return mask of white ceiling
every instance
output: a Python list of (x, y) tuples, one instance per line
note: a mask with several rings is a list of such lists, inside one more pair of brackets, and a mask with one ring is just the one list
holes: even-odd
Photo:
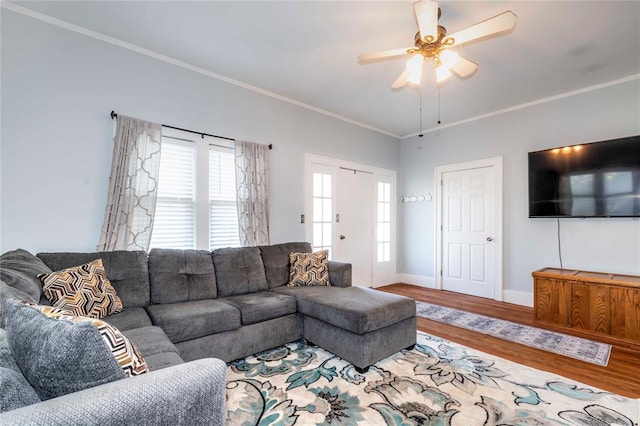
[[(296, 101), (401, 137), (417, 133), (419, 129), (419, 91), (410, 87), (394, 91), (390, 86), (404, 68), (406, 60), (398, 59), (362, 65), (357, 62), (357, 54), (412, 45), (417, 28), (410, 1), (285, 1), (153, 1), (66, 1), (20, 2), (15, 4), (144, 48)], [(454, 76), (440, 88), (441, 121), (445, 125), (621, 79), (640, 77), (640, 1), (441, 1), (442, 17), (439, 22), (451, 33), (507, 10), (513, 11), (519, 18), (514, 32), (466, 46), (460, 51), (464, 56), (480, 65), (477, 73), (464, 80)], [(435, 128), (438, 117), (438, 94), (433, 77), (424, 86), (424, 129)]]

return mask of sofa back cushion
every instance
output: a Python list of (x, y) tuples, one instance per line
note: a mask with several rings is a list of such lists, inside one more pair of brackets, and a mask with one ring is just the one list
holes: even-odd
[(146, 251), (112, 251), (110, 252), (78, 253), (40, 253), (36, 255), (50, 268), (56, 271), (84, 264), (101, 258), (108, 278), (121, 300), (124, 307), (143, 307), (148, 306), (150, 298), (150, 289)]
[(268, 285), (260, 251), (258, 247), (243, 247), (239, 248), (224, 248), (218, 249), (213, 252), (213, 260), (219, 297), (223, 297), (241, 294), (255, 293), (259, 291), (268, 290)]
[(27, 294), (37, 302), (42, 298), (42, 284), (38, 277), (39, 274), (48, 273), (53, 271), (38, 258), (26, 250), (18, 249), (4, 253), (0, 257), (0, 280), (4, 281), (8, 286), (15, 288)]
[(291, 242), (267, 246), (263, 246), (259, 247), (263, 263), (268, 284), (270, 289), (289, 284), (290, 274), (290, 253), (311, 253), (312, 249), (310, 243), (306, 242)]
[(216, 280), (211, 252), (200, 250), (152, 249), (149, 254), (149, 277), (151, 288), (151, 304), (164, 304), (206, 299), (212, 299), (217, 297)]

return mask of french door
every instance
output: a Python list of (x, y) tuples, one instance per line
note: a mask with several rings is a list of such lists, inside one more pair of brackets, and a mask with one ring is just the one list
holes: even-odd
[(306, 163), (307, 199), (305, 212), (306, 232), (306, 239), (311, 242), (314, 250), (327, 249), (330, 253), (330, 259), (352, 263), (352, 285), (374, 287), (396, 282), (395, 235), (395, 172), (364, 165), (321, 157), (308, 155)]

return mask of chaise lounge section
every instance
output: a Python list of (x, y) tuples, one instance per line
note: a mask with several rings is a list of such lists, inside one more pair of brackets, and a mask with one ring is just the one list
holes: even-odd
[(411, 299), (360, 287), (337, 288), (333, 287), (309, 287), (303, 288), (281, 287), (273, 291), (296, 297), (298, 310), (303, 316), (304, 339), (328, 350), (353, 364), (359, 372), (365, 372), (370, 365), (405, 348), (412, 348), (416, 342), (416, 311), (415, 302)]

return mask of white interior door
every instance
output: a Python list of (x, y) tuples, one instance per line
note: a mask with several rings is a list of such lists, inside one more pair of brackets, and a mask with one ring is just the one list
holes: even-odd
[(501, 261), (496, 262), (496, 246), (497, 232), (500, 226), (496, 200), (497, 195), (495, 166), (489, 166), (469, 169), (445, 171), (441, 175), (441, 229), (442, 289), (489, 298), (500, 298), (496, 291), (496, 271)]
[(374, 176), (370, 173), (339, 168), (337, 172), (336, 185), (336, 232), (334, 236), (335, 246), (334, 260), (352, 263), (352, 279), (353, 285), (368, 287), (372, 286), (373, 238), (373, 214), (374, 210), (373, 193)]

